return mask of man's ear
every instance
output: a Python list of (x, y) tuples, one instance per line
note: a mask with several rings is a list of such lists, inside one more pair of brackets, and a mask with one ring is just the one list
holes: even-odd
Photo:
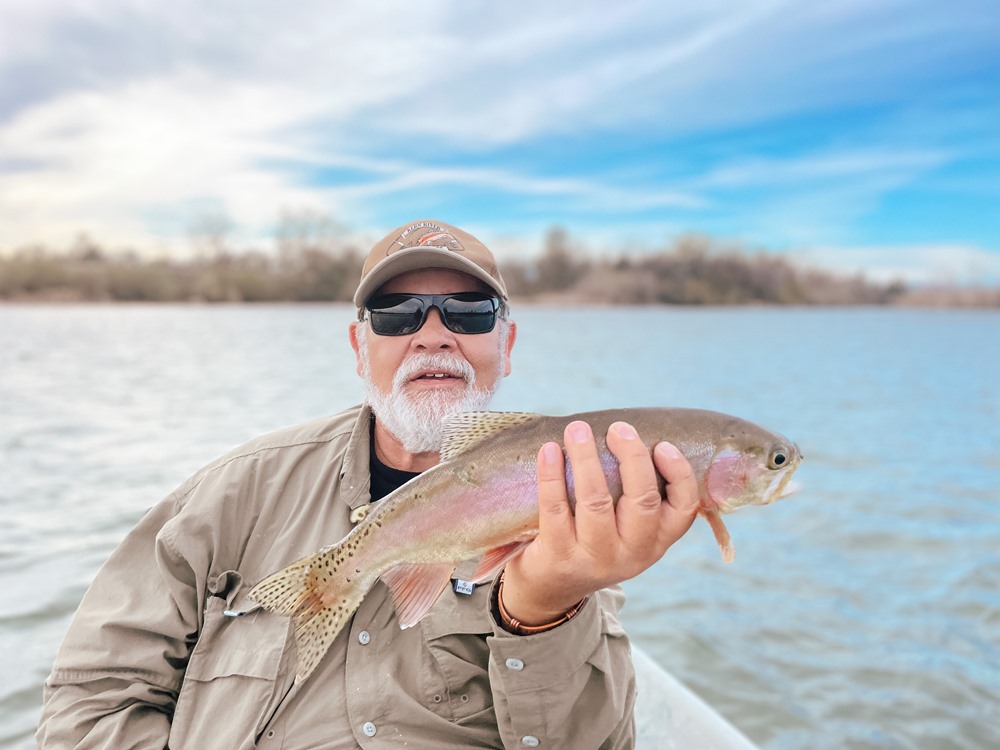
[(517, 330), (516, 324), (512, 319), (509, 323), (507, 338), (505, 345), (504, 370), (504, 377), (508, 376), (511, 372), (512, 368), (511, 363), (511, 351), (515, 343)]
[(358, 328), (362, 323), (358, 321), (352, 321), (349, 326), (349, 338), (351, 346), (355, 353), (356, 357), (356, 370), (359, 376), (363, 376), (363, 364), (360, 349), (360, 344), (358, 338)]

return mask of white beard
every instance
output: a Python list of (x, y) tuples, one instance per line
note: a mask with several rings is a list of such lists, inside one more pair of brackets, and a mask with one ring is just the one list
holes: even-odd
[[(383, 393), (372, 379), (366, 336), (359, 331), (359, 343), (367, 400), (378, 422), (401, 443), (404, 449), (410, 454), (440, 452), (446, 418), (457, 413), (486, 409), (501, 380), (499, 369), (493, 388), (475, 388), (475, 369), (464, 359), (452, 354), (441, 353), (416, 355), (404, 361), (394, 376), (391, 393)], [(414, 375), (427, 370), (442, 371), (463, 378), (466, 384), (462, 393), (457, 395), (451, 392), (431, 390), (417, 394), (406, 393), (405, 388)], [(502, 349), (498, 361), (498, 368), (502, 368)]]

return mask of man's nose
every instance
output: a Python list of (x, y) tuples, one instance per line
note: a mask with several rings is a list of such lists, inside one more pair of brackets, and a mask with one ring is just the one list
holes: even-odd
[(431, 349), (447, 349), (453, 347), (455, 343), (454, 334), (445, 326), (440, 312), (435, 306), (428, 311), (424, 324), (413, 336), (413, 345), (418, 348)]

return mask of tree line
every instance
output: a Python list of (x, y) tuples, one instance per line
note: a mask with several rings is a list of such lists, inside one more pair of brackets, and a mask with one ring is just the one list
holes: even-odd
[[(504, 278), (514, 300), (606, 304), (740, 305), (746, 304), (1000, 306), (1000, 289), (911, 288), (901, 282), (879, 283), (858, 275), (841, 275), (823, 270), (801, 267), (780, 255), (725, 247), (705, 236), (686, 236), (655, 252), (594, 258), (576, 249), (565, 231), (553, 228), (546, 237), (543, 251), (533, 259), (501, 259)], [(360, 274), (364, 251), (330, 240), (338, 232), (318, 231), (310, 218), (298, 222), (292, 217), (281, 224), (275, 253), (230, 251), (220, 237), (209, 234), (198, 255), (188, 259), (147, 259), (133, 252), (112, 254), (84, 237), (60, 253), (42, 246), (26, 247), (0, 257), (0, 301), (132, 302), (319, 302), (350, 301)]]

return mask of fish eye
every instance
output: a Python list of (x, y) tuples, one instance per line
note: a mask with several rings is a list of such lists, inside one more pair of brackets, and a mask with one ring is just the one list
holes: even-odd
[(784, 448), (779, 448), (772, 452), (769, 457), (768, 464), (771, 469), (776, 469), (780, 468), (786, 464), (788, 460), (788, 456)]

